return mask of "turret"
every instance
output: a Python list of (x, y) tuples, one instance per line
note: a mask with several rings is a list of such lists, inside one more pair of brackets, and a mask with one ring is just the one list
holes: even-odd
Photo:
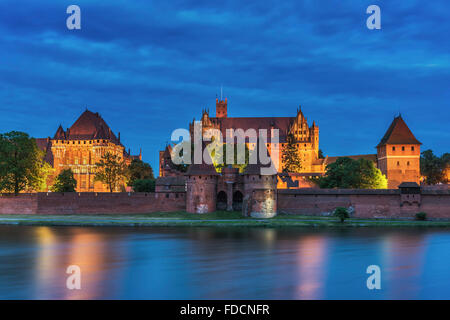
[(198, 214), (213, 212), (216, 210), (217, 192), (217, 182), (218, 174), (213, 165), (203, 163), (201, 164), (194, 164), (190, 165), (186, 174), (186, 185), (187, 189), (186, 204), (186, 211), (190, 213), (200, 213)]
[(387, 131), (377, 146), (377, 153), (378, 167), (388, 180), (388, 188), (397, 188), (403, 182), (411, 182), (420, 183), (420, 147), (421, 143), (416, 139), (400, 115), (395, 117)]
[(261, 165), (257, 164), (248, 164), (244, 172), (244, 187), (245, 197), (248, 201), (247, 212), (244, 212), (244, 215), (249, 215), (256, 218), (269, 218), (275, 216), (277, 212), (277, 175), (261, 175)]
[(227, 118), (227, 98), (224, 99), (226, 100), (219, 100), (217, 97), (216, 100), (216, 117), (219, 118)]

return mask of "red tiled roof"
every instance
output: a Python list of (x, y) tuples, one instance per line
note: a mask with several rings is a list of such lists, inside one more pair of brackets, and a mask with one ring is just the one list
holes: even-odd
[(404, 121), (401, 116), (399, 116), (394, 118), (394, 119), (387, 131), (381, 140), (377, 147), (387, 144), (422, 144), (415, 137), (410, 130)]
[(221, 128), (224, 139), (226, 139), (226, 129), (242, 129), (245, 131), (249, 129), (255, 129), (257, 135), (259, 129), (266, 129), (268, 132), (268, 138), (270, 142), (271, 134), (270, 130), (273, 126), (274, 129), (279, 129), (279, 134), (280, 142), (285, 142), (286, 138), (286, 134), (290, 126), (294, 121), (296, 117), (228, 117), (226, 118), (211, 118), (212, 123), (219, 123)]
[(61, 126), (60, 126), (55, 134), (54, 139), (58, 139), (81, 140), (108, 139), (117, 144), (121, 144), (118, 139), (107, 124), (99, 114), (86, 110), (81, 115), (69, 129), (65, 133), (64, 131)]

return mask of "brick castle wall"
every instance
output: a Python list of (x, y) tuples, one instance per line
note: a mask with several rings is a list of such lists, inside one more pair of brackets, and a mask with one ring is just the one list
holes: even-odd
[(414, 218), (415, 214), (422, 211), (427, 213), (427, 217), (436, 219), (443, 218), (450, 218), (450, 192), (447, 190), (422, 190), (420, 204), (403, 202), (398, 189), (370, 190), (330, 189), (298, 189), (296, 190), (278, 190), (278, 213), (313, 215), (329, 215), (337, 207), (354, 207), (354, 217), (361, 218)]
[[(295, 189), (293, 190), (277, 190), (277, 213), (313, 215), (328, 215), (338, 206), (354, 208), (354, 217), (363, 218), (414, 218), (415, 214), (421, 211), (426, 212), (429, 218), (450, 218), (450, 190), (431, 190), (423, 189), (420, 195), (420, 205), (414, 201), (408, 202), (403, 201), (399, 190), (394, 189), (380, 190), (311, 189)], [(4, 194), (0, 196), (0, 214), (115, 214), (186, 211), (186, 192), (162, 192), (158, 193), (70, 193), (63, 194), (57, 193), (20, 194), (17, 196)]]
[(127, 214), (125, 213), (135, 214), (155, 212), (162, 212), (185, 211), (185, 192), (166, 192), (162, 193), (63, 193), (43, 193), (11, 195), (4, 195), (0, 196), (0, 214)]

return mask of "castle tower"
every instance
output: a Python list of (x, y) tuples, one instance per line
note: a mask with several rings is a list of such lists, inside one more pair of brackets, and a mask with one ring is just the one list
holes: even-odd
[(312, 148), (316, 156), (316, 158), (318, 158), (319, 142), (319, 128), (315, 123), (315, 121), (313, 121), (313, 123), (311, 127), (309, 128), (310, 132), (310, 139), (312, 144)]
[(377, 146), (377, 155), (378, 167), (388, 180), (388, 188), (397, 188), (403, 182), (420, 182), (420, 147), (421, 143), (416, 139), (400, 115), (395, 117), (387, 131)]
[(190, 213), (207, 213), (216, 211), (217, 193), (217, 182), (218, 174), (213, 165), (203, 164), (192, 164), (188, 169), (186, 176), (186, 184), (187, 188), (186, 193), (186, 211)]
[(227, 118), (227, 98), (224, 99), (226, 100), (222, 100), (216, 99), (216, 118)]
[(244, 213), (256, 218), (269, 218), (275, 216), (277, 212), (277, 175), (261, 175), (261, 165), (257, 164), (248, 164), (244, 172), (244, 186), (245, 198), (248, 199), (248, 212)]

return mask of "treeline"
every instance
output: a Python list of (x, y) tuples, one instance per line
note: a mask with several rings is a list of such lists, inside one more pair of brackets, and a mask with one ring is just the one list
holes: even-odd
[[(375, 165), (373, 161), (362, 159), (354, 160), (347, 157), (340, 157), (335, 162), (327, 165), (325, 176), (318, 178), (310, 179), (321, 188), (343, 188), (366, 189), (380, 189), (387, 188), (387, 179)], [(435, 155), (431, 150), (427, 150), (421, 153), (420, 164), (420, 171), (423, 179), (423, 183), (430, 185), (441, 184), (445, 184), (450, 183), (448, 179), (450, 170), (450, 153), (445, 153), (439, 157)]]
[[(36, 144), (36, 140), (23, 132), (14, 131), (0, 134), (0, 192), (13, 193), (17, 194), (22, 191), (29, 192), (37, 191), (72, 192), (76, 190), (77, 182), (71, 169), (66, 169), (62, 171), (55, 177), (54, 182), (51, 186), (48, 185), (49, 177), (55, 174), (55, 170), (50, 164), (45, 161), (45, 152), (40, 149)], [(155, 188), (155, 181), (153, 170), (149, 164), (134, 158), (128, 166), (124, 160), (116, 155), (107, 152), (96, 165), (97, 169), (95, 174), (94, 181), (99, 181), (107, 185), (110, 192), (120, 189), (124, 191), (126, 185), (131, 186), (135, 192), (153, 192)]]
[(450, 164), (450, 153), (444, 153), (439, 157), (435, 155), (432, 150), (427, 150), (421, 153), (420, 166), (421, 173), (424, 178), (424, 183), (429, 185), (440, 184), (440, 183), (445, 184), (449, 183), (448, 176), (449, 178)]

